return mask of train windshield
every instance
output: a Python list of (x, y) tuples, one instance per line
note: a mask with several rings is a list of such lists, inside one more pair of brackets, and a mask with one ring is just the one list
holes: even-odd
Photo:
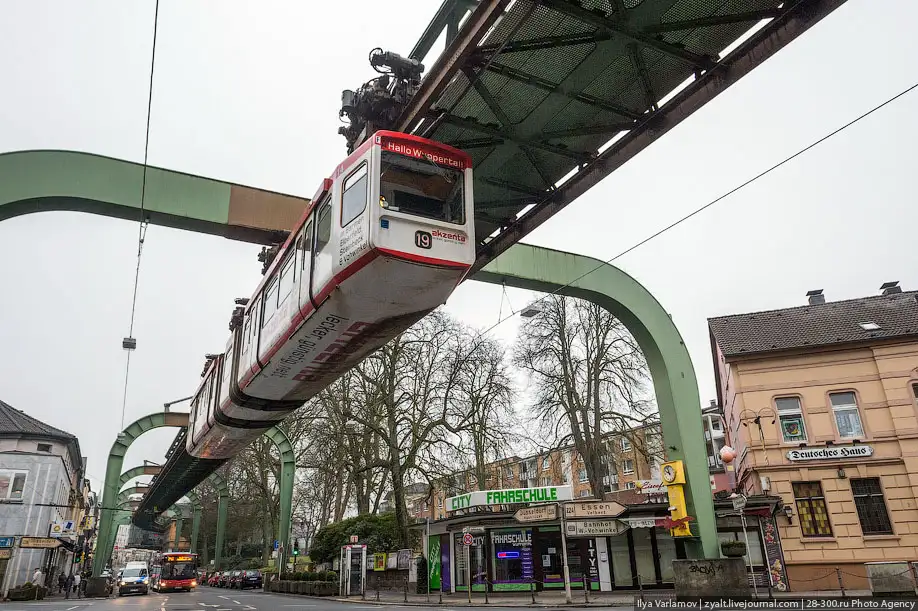
[(464, 173), (460, 170), (441, 166), (425, 159), (417, 159), (382, 150), (380, 184), (380, 205), (385, 209), (457, 224), (465, 224), (464, 189)]

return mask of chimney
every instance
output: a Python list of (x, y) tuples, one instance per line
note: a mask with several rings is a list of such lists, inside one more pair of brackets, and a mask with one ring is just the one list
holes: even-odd
[(817, 305), (825, 303), (825, 298), (823, 294), (823, 289), (816, 289), (807, 292), (808, 302), (811, 305)]
[(902, 288), (898, 286), (899, 282), (897, 281), (893, 281), (889, 282), (886, 282), (881, 285), (880, 290), (882, 291), (882, 295), (888, 295), (900, 293), (902, 292)]

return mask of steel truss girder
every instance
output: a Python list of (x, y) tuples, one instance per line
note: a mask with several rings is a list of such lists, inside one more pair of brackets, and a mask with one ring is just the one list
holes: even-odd
[[(661, 23), (641, 27), (637, 31), (649, 35), (672, 32), (737, 23), (753, 23), (766, 19), (778, 17), (783, 10), (777, 8), (706, 17), (689, 20)], [(586, 32), (511, 41), (501, 48), (501, 54), (522, 52), (598, 43), (609, 40), (619, 35), (616, 31), (597, 30), (592, 32)], [(491, 44), (478, 47), (475, 54), (487, 55), (496, 51), (499, 45)]]
[(619, 21), (609, 19), (599, 14), (569, 0), (540, 0), (541, 3), (555, 11), (586, 23), (614, 35), (618, 35), (656, 50), (671, 57), (678, 59), (705, 70), (709, 69), (716, 63), (714, 59), (691, 52), (677, 45), (671, 44), (639, 31)]
[(521, 147), (528, 147), (538, 149), (574, 160), (579, 163), (584, 163), (595, 157), (589, 153), (571, 150), (563, 147), (532, 139), (527, 138), (511, 133), (505, 128), (497, 127), (480, 123), (471, 119), (458, 117), (451, 115), (447, 115), (443, 118), (443, 122), (459, 128), (478, 132), (499, 139), (513, 142)]
[(485, 69), (515, 81), (526, 84), (538, 89), (595, 107), (618, 114), (629, 119), (641, 119), (642, 114), (626, 107), (585, 93), (570, 90), (560, 84), (554, 83), (546, 79), (529, 74), (521, 70), (504, 65), (494, 61)]
[[(540, 202), (505, 231), (479, 248), (478, 257), (472, 269), (474, 273), (608, 175), (754, 69), (766, 61), (844, 3), (847, 0), (812, 0), (796, 4), (763, 29), (757, 32), (726, 57), (713, 69), (699, 76), (689, 85), (648, 118), (647, 122), (638, 126), (605, 151), (556, 190), (544, 193)], [(654, 129), (646, 129), (652, 120)]]

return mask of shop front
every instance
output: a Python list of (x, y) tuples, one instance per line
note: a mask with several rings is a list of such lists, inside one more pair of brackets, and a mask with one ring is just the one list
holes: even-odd
[(655, 517), (635, 519), (633, 528), (623, 519), (619, 534), (608, 536), (567, 536), (563, 542), (560, 521), (530, 525), (514, 524), (512, 512), (490, 514), (472, 521), (453, 518), (432, 523), (428, 549), (431, 560), (431, 591), (467, 592), (470, 585), (473, 592), (497, 592), (559, 590), (564, 588), (563, 553), (566, 542), (568, 567), (572, 589), (581, 590), (585, 585), (595, 591), (647, 589), (672, 587), (673, 577), (671, 560), (685, 557), (683, 545), (672, 538), (668, 531), (655, 526)]

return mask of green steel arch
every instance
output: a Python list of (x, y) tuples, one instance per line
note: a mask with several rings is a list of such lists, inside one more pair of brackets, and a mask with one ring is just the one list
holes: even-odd
[(117, 437), (110, 450), (102, 493), (102, 506), (100, 522), (96, 541), (103, 544), (101, 549), (97, 546), (93, 567), (93, 577), (98, 577), (111, 558), (112, 546), (107, 544), (114, 541), (113, 527), (117, 500), (121, 486), (121, 477), (124, 457), (128, 449), (137, 438), (148, 431), (164, 427), (187, 427), (189, 414), (177, 412), (158, 412), (143, 417), (128, 425)]
[[(279, 520), (277, 538), (284, 546), (284, 554), (288, 553), (291, 524), (294, 480), (295, 476), (295, 454), (291, 442), (283, 430), (276, 426), (265, 432), (264, 436), (271, 440), (278, 450), (281, 461), (281, 476), (279, 484)], [(278, 566), (284, 566), (283, 558), (279, 558)]]
[[(29, 213), (64, 210), (85, 212), (139, 221), (144, 165), (82, 152), (61, 150), (32, 150), (0, 154), (0, 221)], [(228, 183), (147, 165), (144, 213), (150, 223), (252, 242), (268, 244), (279, 240), (280, 235), (293, 227), (309, 203), (306, 199)]]
[(162, 468), (158, 465), (149, 464), (140, 466), (129, 469), (121, 474), (120, 479), (120, 487), (122, 487), (134, 478), (146, 475), (156, 476)]
[(720, 558), (702, 424), (697, 380), (689, 353), (671, 317), (649, 292), (633, 278), (614, 266), (592, 258), (526, 244), (516, 244), (472, 277), (476, 280), (544, 292), (556, 292), (563, 295), (584, 299), (604, 307), (625, 325), (639, 344), (651, 371), (664, 437), (670, 460), (684, 460), (687, 480), (687, 500), (689, 512), (694, 518), (700, 542), (688, 541), (693, 557)]

